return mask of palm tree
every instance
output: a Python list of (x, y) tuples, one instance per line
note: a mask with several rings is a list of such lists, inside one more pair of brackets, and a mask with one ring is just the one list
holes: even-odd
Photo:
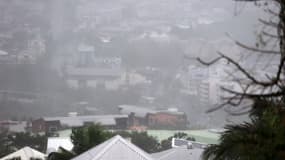
[[(278, 160), (284, 159), (285, 143), (285, 128), (283, 119), (284, 111), (279, 110), (283, 107), (273, 106), (266, 102), (257, 102), (254, 106), (250, 116), (252, 121), (248, 122), (238, 125), (231, 125), (225, 126), (226, 130), (221, 136), (219, 144), (209, 146), (204, 152), (202, 158), (205, 160), (270, 160)], [(259, 105), (263, 104), (263, 106)]]

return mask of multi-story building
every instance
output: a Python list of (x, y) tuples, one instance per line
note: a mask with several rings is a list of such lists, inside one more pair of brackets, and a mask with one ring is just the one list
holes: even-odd
[(161, 110), (144, 106), (123, 105), (119, 105), (118, 108), (120, 113), (128, 115), (128, 121), (129, 129), (148, 129), (146, 128), (153, 129), (187, 129), (188, 125), (188, 121), (187, 117), (185, 113), (180, 111), (179, 112), (177, 108), (159, 109)]
[(91, 87), (96, 87), (101, 86), (112, 89), (118, 88), (118, 83), (116, 86), (115, 80), (120, 79), (122, 74), (121, 65), (121, 58), (117, 57), (105, 57), (95, 56), (95, 49), (93, 46), (85, 45), (79, 45), (77, 54), (74, 56), (74, 60), (68, 65), (64, 66), (63, 71), (65, 77), (70, 86), (78, 88)]
[(199, 85), (198, 96), (199, 94), (200, 101), (200, 105), (207, 106), (209, 105), (210, 101), (210, 93), (209, 80), (202, 80)]
[(187, 70), (181, 73), (180, 79), (185, 89), (184, 89), (187, 94), (198, 97), (200, 102), (200, 105), (207, 105), (209, 102), (209, 69), (206, 67), (202, 67), (191, 65), (189, 66), (188, 66)]

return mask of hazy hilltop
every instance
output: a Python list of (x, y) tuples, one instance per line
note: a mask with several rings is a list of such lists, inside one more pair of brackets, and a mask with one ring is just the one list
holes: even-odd
[[(128, 0), (115, 1), (111, 0), (103, 1), (99, 0), (95, 1), (86, 0), (76, 1), (68, 1), (72, 7), (66, 9), (64, 0), (56, 3), (61, 3), (62, 9), (55, 8), (52, 26), (54, 35), (59, 41), (58, 52), (67, 56), (72, 52), (67, 49), (74, 47), (74, 42), (71, 44), (66, 42), (72, 39), (78, 43), (83, 42), (90, 43), (96, 47), (96, 54), (103, 55), (115, 55), (122, 56), (127, 64), (131, 64), (132, 66), (155, 65), (166, 67), (166, 64), (176, 68), (180, 63), (182, 54), (186, 53), (188, 48), (193, 41), (203, 39), (209, 42), (227, 38), (226, 33), (231, 34), (234, 38), (244, 42), (253, 42), (256, 37), (254, 33), (257, 26), (257, 18), (263, 13), (252, 3), (238, 3), (228, 0), (219, 0), (215, 1), (207, 0), (160, 0), (154, 1), (146, 0), (142, 1)], [(70, 39), (70, 32), (62, 32), (69, 29), (75, 35)], [(151, 63), (149, 56), (154, 56)], [(214, 53), (202, 53), (207, 55), (211, 55)], [(72, 28), (66, 24), (72, 24)], [(163, 60), (168, 62), (164, 64)]]
[[(121, 67), (126, 70), (137, 70), (154, 67), (159, 69), (161, 75), (151, 87), (149, 92), (170, 92), (166, 88), (172, 85), (171, 80), (175, 79), (176, 74), (182, 67), (184, 54), (194, 57), (200, 57), (209, 59), (215, 57), (216, 50), (221, 50), (226, 53), (238, 57), (240, 51), (226, 35), (227, 32), (234, 38), (243, 42), (253, 44), (256, 38), (255, 31), (258, 26), (258, 18), (264, 13), (252, 3), (236, 3), (231, 0), (96, 0), (40, 0), (36, 2), (32, 0), (15, 0), (11, 1), (0, 1), (1, 12), (0, 17), (0, 34), (1, 38), (0, 47), (1, 53), (5, 63), (1, 64), (0, 72), (1, 107), (1, 113), (3, 117), (13, 114), (15, 110), (21, 110), (17, 114), (27, 116), (34, 116), (63, 114), (71, 110), (78, 101), (92, 100), (92, 106), (101, 107), (103, 113), (116, 111), (116, 105), (126, 103), (137, 103), (141, 95), (145, 93), (135, 87), (129, 92), (124, 93), (120, 90), (113, 93), (89, 90), (83, 93), (67, 86), (62, 71), (65, 65), (77, 60), (74, 55), (78, 54), (78, 46), (83, 44), (94, 47), (94, 55), (100, 57), (120, 57), (122, 61)], [(185, 101), (181, 102), (177, 101), (183, 105), (182, 109), (195, 121), (208, 108), (191, 105), (195, 102), (195, 98), (183, 97)], [(7, 89), (14, 96), (22, 99), (15, 103), (13, 98), (6, 100)], [(167, 100), (177, 93), (169, 93)], [(108, 97), (113, 97), (109, 102)], [(25, 99), (32, 99), (30, 102)], [(172, 103), (177, 102), (173, 99)]]
[[(208, 43), (213, 41), (214, 43), (218, 40), (223, 39), (227, 39), (226, 33), (230, 34), (236, 39), (247, 43), (248, 42), (252, 43), (256, 37), (254, 33), (257, 26), (257, 19), (261, 14), (260, 10), (252, 3), (236, 3), (232, 1), (226, 0), (210, 1), (212, 0), (182, 0), (172, 1), (168, 0), (152, 1), (118, 1), (114, 2), (110, 0), (101, 3), (101, 1), (94, 1), (91, 5), (86, 1), (82, 8), (87, 15), (86, 7), (92, 13), (104, 13), (119, 10), (124, 10), (123, 14), (119, 17), (113, 17), (114, 19), (107, 22), (102, 22), (95, 30), (97, 36), (103, 35), (111, 40), (111, 48), (104, 54), (110, 54), (119, 51), (118, 54), (132, 56), (134, 61), (140, 57), (154, 56), (154, 60), (164, 66), (162, 60), (169, 62), (168, 64), (176, 66), (179, 64), (182, 54), (187, 54), (188, 48), (192, 46), (192, 41), (206, 40)], [(148, 65), (157, 65), (157, 63), (148, 63), (149, 59), (142, 61)], [(202, 53), (206, 55), (211, 55), (214, 53)], [(200, 55), (200, 53), (196, 53), (192, 56)], [(200, 46), (204, 46), (203, 42)], [(119, 43), (122, 45), (115, 45)], [(143, 65), (138, 62), (137, 64)]]

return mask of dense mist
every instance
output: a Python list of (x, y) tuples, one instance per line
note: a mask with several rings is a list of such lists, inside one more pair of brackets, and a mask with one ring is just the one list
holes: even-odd
[[(196, 61), (197, 57), (208, 60), (217, 57), (216, 51), (221, 51), (246, 64), (251, 62), (246, 61), (243, 54), (244, 50), (234, 44), (234, 39), (254, 46), (257, 36), (258, 18), (265, 13), (253, 3), (237, 3), (229, 0), (100, 0), (13, 0), (6, 1), (2, 0), (0, 6), (0, 119), (16, 119), (23, 120), (34, 119), (44, 116), (65, 116), (72, 111), (81, 115), (118, 114), (120, 105), (132, 105), (155, 110), (171, 110), (184, 112), (188, 118), (190, 128), (222, 127), (225, 122), (235, 122), (243, 117), (232, 117), (222, 109), (212, 113), (205, 113), (208, 109), (222, 102), (220, 96), (224, 94), (218, 87), (222, 85), (234, 86), (226, 77), (226, 64), (220, 63), (210, 68), (202, 65)], [(255, 56), (249, 61), (256, 61)]]

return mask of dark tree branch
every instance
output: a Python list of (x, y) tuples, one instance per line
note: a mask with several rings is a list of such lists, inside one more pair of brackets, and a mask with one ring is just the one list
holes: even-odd
[(269, 50), (265, 50), (259, 49), (255, 47), (251, 47), (244, 44), (240, 42), (236, 41), (235, 42), (236, 44), (241, 47), (251, 51), (263, 54), (280, 54), (280, 52), (278, 51)]
[(226, 105), (230, 105), (228, 104), (232, 103), (233, 100), (238, 98), (238, 97), (236, 94), (235, 96), (228, 98), (226, 102), (223, 103), (212, 108), (207, 110), (206, 113), (210, 113), (220, 109), (226, 106)]
[(274, 28), (278, 28), (278, 23), (276, 23), (272, 21), (267, 21), (262, 19), (258, 19), (260, 22), (267, 26), (274, 27)]
[(226, 112), (233, 116), (239, 116), (250, 113), (250, 106), (245, 106), (240, 109), (238, 110), (240, 111), (232, 111), (228, 109), (225, 109)]
[(276, 17), (278, 17), (280, 15), (274, 11), (270, 9), (266, 9), (266, 13), (267, 12), (271, 14)]
[(213, 60), (208, 62), (204, 61), (199, 58), (196, 59), (200, 62), (200, 63), (204, 65), (209, 66), (217, 62), (221, 59), (223, 58), (221, 57), (219, 57)]
[[(221, 108), (222, 108), (227, 105), (235, 106), (239, 106), (245, 98), (253, 99), (254, 98), (266, 98), (277, 97), (281, 97), (285, 95), (285, 91), (282, 86), (278, 84), (281, 83), (280, 77), (281, 79), (281, 75), (284, 65), (285, 61), (285, 57), (282, 58), (277, 71), (276, 76), (275, 78), (267, 77), (269, 80), (268, 82), (264, 81), (265, 82), (261, 81), (258, 80), (248, 72), (238, 63), (229, 57), (219, 52), (217, 53), (221, 56), (209, 62), (204, 61), (199, 58), (197, 58), (199, 62), (205, 65), (211, 65), (222, 59), (228, 60), (227, 61), (231, 64), (232, 64), (252, 82), (245, 86), (247, 87), (242, 87), (242, 85), (241, 80), (238, 80), (239, 83), (242, 90), (241, 92), (236, 91), (223, 87), (221, 87), (221, 89), (233, 95), (232, 97), (227, 98), (226, 97), (227, 101), (220, 105), (210, 109), (206, 111), (208, 112), (212, 112)], [(252, 93), (248, 92), (250, 86), (259, 86), (263, 87), (261, 93)], [(279, 86), (280, 91), (272, 92), (272, 88), (275, 86)], [(271, 88), (269, 93), (264, 93), (266, 90), (266, 88)], [(234, 100), (238, 100), (237, 102)]]
[(261, 94), (249, 93), (244, 93), (235, 91), (222, 87), (223, 90), (230, 93), (241, 96), (245, 96), (244, 97), (252, 99), (253, 98), (265, 98), (276, 97), (280, 97), (285, 95), (285, 91), (284, 90), (276, 91), (278, 92), (265, 93)]
[[(228, 60), (228, 63), (234, 66), (245, 78), (243, 79), (239, 78), (234, 80), (241, 86), (241, 91), (237, 91), (233, 89), (229, 89), (221, 86), (221, 89), (228, 93), (230, 97), (224, 98), (225, 102), (218, 106), (208, 110), (207, 112), (211, 112), (219, 109), (227, 105), (236, 106), (240, 106), (243, 100), (247, 99), (252, 100), (261, 99), (272, 100), (276, 102), (281, 102), (281, 100), (284, 105), (285, 87), (285, 81), (283, 76), (285, 73), (285, 33), (285, 5), (284, 0), (233, 0), (239, 2), (255, 2), (264, 1), (264, 5), (266, 5), (270, 2), (276, 2), (274, 8), (278, 8), (278, 14), (270, 8), (264, 10), (272, 15), (271, 19), (268, 21), (259, 18), (260, 23), (265, 24), (260, 36), (260, 45), (268, 45), (268, 43), (275, 43), (275, 39), (278, 43), (274, 44), (271, 50), (258, 48), (258, 46), (249, 46), (238, 41), (235, 41), (236, 45), (237, 45), (249, 51), (256, 53), (260, 53), (260, 55), (270, 55), (274, 56), (277, 55), (281, 56), (277, 71), (273, 76), (265, 75), (267, 79), (263, 80), (258, 79), (247, 70), (241, 66), (238, 62), (227, 56), (219, 52), (219, 56), (211, 61), (207, 62), (197, 58), (200, 63), (208, 66), (213, 64), (222, 59)], [(237, 113), (238, 115), (248, 113), (249, 110), (243, 111), (252, 105), (248, 105), (247, 107), (241, 108), (241, 112)], [(269, 31), (266, 31), (266, 29), (277, 29), (277, 35), (273, 34)], [(279, 43), (279, 47), (278, 51), (274, 50), (278, 45)]]
[(260, 85), (266, 87), (274, 85), (279, 81), (282, 69), (283, 68), (285, 59), (283, 58), (279, 66), (278, 70), (277, 75), (274, 81), (267, 82), (265, 81), (260, 81), (258, 80), (248, 72), (238, 63), (231, 58), (225, 55), (220, 52), (217, 53), (221, 56), (209, 62), (206, 62), (202, 60), (199, 58), (196, 59), (201, 63), (205, 65), (211, 65), (215, 63), (221, 59), (225, 59), (231, 64), (232, 64), (242, 73), (250, 80), (255, 84)]

